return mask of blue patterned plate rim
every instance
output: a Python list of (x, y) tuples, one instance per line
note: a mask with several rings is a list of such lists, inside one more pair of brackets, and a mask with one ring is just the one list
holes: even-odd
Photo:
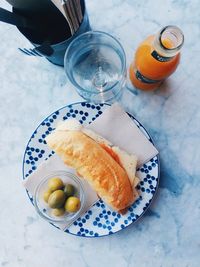
[[(153, 195), (145, 209), (139, 216), (138, 218), (137, 218), (131, 223), (123, 228), (120, 229), (114, 232), (103, 235), (95, 236), (85, 236), (72, 233), (68, 231), (64, 231), (72, 235), (80, 237), (93, 238), (99, 237), (103, 237), (111, 235), (121, 231), (122, 230), (129, 227), (130, 226), (135, 223), (140, 219), (141, 219), (144, 214), (150, 206), (152, 203), (157, 193), (159, 187), (160, 173), (160, 161), (159, 154), (156, 156), (158, 164), (158, 171), (157, 182), (154, 194)], [(58, 111), (60, 112), (62, 110), (66, 108), (70, 108), (72, 106), (85, 103), (86, 104), (92, 104), (86, 101), (81, 101), (79, 102), (75, 102), (64, 106), (58, 109), (47, 116), (37, 127), (34, 131), (29, 140), (27, 143), (24, 154), (23, 159), (22, 167), (23, 179), (24, 180), (26, 179), (25, 174), (25, 169), (24, 171), (25, 165), (25, 160), (27, 149), (32, 139), (33, 134), (39, 129), (42, 123)], [(150, 135), (144, 126), (131, 114), (127, 112), (128, 115), (134, 120), (138, 123), (138, 125), (142, 127), (148, 135), (149, 140), (154, 144), (152, 137)], [(28, 192), (28, 190), (26, 190), (28, 197), (32, 204), (33, 204), (33, 202)], [(102, 107), (106, 105), (109, 106), (111, 105), (107, 103), (98, 104)], [(58, 227), (50, 222), (53, 226), (59, 229), (61, 229)]]

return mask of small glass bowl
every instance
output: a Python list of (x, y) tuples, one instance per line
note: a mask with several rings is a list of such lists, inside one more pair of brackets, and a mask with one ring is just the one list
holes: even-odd
[[(84, 207), (85, 203), (84, 188), (82, 183), (78, 177), (72, 173), (64, 171), (56, 171), (50, 173), (42, 179), (42, 180), (37, 187), (35, 191), (34, 198), (34, 205), (37, 212), (41, 217), (48, 221), (53, 223), (58, 222), (62, 223), (71, 221), (81, 213)], [(69, 213), (67, 212), (62, 216), (55, 216), (52, 214), (52, 210), (44, 200), (43, 197), (44, 192), (48, 189), (48, 180), (53, 177), (57, 177), (61, 178), (64, 184), (68, 183), (73, 185), (76, 189), (75, 197), (76, 195), (80, 200), (81, 204), (80, 208), (77, 212), (73, 213)]]

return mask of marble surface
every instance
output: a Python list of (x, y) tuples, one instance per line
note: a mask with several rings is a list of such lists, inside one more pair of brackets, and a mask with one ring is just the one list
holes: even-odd
[[(0, 201), (0, 266), (5, 267), (61, 266), (88, 267), (113, 266), (118, 267), (199, 267), (200, 257), (200, 163), (200, 106), (199, 102), (200, 94), (199, 86), (200, 82), (199, 68), (200, 64), (200, 50), (199, 46), (200, 32), (200, 12), (198, 0), (169, 0), (163, 1), (151, 0), (86, 0), (91, 23), (94, 29), (107, 31), (117, 37), (125, 48), (128, 64), (132, 59), (133, 54), (139, 42), (149, 34), (156, 32), (164, 25), (173, 24), (180, 26), (185, 34), (185, 44), (182, 50), (182, 58), (180, 66), (174, 75), (157, 91), (149, 93), (133, 90), (133, 94), (127, 91), (123, 97), (123, 106), (141, 121), (151, 134), (160, 152), (161, 164), (161, 174), (160, 187), (155, 201), (144, 217), (135, 224), (124, 230), (112, 236), (95, 239), (80, 238), (65, 234), (40, 219), (36, 214), (28, 199), (21, 182), (22, 176), (22, 159), (26, 143), (34, 129), (47, 115), (60, 107), (81, 100), (67, 79), (62, 68), (52, 65), (44, 59), (24, 56), (16, 48), (21, 47), (30, 47), (28, 42), (14, 27), (0, 23), (0, 53), (1, 57), (0, 72), (0, 122), (1, 126), (0, 137), (0, 160), (1, 178)], [(5, 1), (0, 0), (0, 5), (9, 8)]]

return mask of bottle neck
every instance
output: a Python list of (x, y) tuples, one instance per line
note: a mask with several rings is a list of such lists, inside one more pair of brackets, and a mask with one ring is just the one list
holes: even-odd
[(178, 27), (174, 26), (166, 26), (159, 32), (156, 34), (153, 43), (153, 48), (157, 53), (159, 55), (166, 58), (171, 58), (178, 54), (179, 53), (182, 46), (183, 46), (184, 40), (184, 36), (182, 32)]

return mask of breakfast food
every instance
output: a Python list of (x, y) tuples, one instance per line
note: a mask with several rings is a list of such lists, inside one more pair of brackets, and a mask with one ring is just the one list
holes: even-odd
[(43, 195), (43, 198), (46, 203), (48, 203), (48, 200), (52, 192), (49, 188), (48, 190), (45, 191)]
[(75, 192), (75, 188), (70, 184), (66, 184), (68, 185), (65, 185), (64, 190), (64, 192), (67, 198), (68, 197), (73, 196)]
[(65, 195), (63, 191), (61, 190), (57, 190), (52, 193), (51, 194), (49, 197), (48, 202), (49, 207), (54, 208), (60, 208), (64, 205), (65, 199)]
[(52, 215), (57, 217), (59, 216), (63, 216), (66, 212), (71, 213), (77, 212), (80, 208), (81, 204), (80, 200), (76, 195), (77, 190), (76, 189), (72, 184), (64, 184), (62, 180), (58, 177), (53, 177), (48, 180), (48, 186), (47, 190), (43, 193), (43, 199), (48, 205), (52, 210), (51, 213)]
[(80, 202), (79, 198), (72, 196), (70, 196), (65, 203), (65, 210), (68, 212), (75, 212), (80, 209)]
[(52, 213), (53, 215), (58, 217), (59, 216), (63, 216), (65, 213), (65, 209), (63, 208), (55, 208), (57, 209), (52, 209)]
[(138, 182), (138, 178), (135, 177), (137, 159), (134, 155), (130, 155), (119, 148), (114, 146), (108, 141), (90, 130), (86, 129), (80, 125), (78, 121), (74, 120), (70, 120), (61, 123), (51, 134), (47, 136), (46, 141), (49, 147), (52, 149), (61, 157), (65, 164), (76, 169), (78, 175), (87, 180), (92, 187), (97, 193), (112, 209), (122, 213), (124, 213), (131, 204), (139, 197), (135, 187)]
[(48, 182), (48, 186), (49, 190), (53, 191), (61, 189), (64, 187), (63, 181), (58, 177), (53, 177), (55, 178), (51, 178)]

